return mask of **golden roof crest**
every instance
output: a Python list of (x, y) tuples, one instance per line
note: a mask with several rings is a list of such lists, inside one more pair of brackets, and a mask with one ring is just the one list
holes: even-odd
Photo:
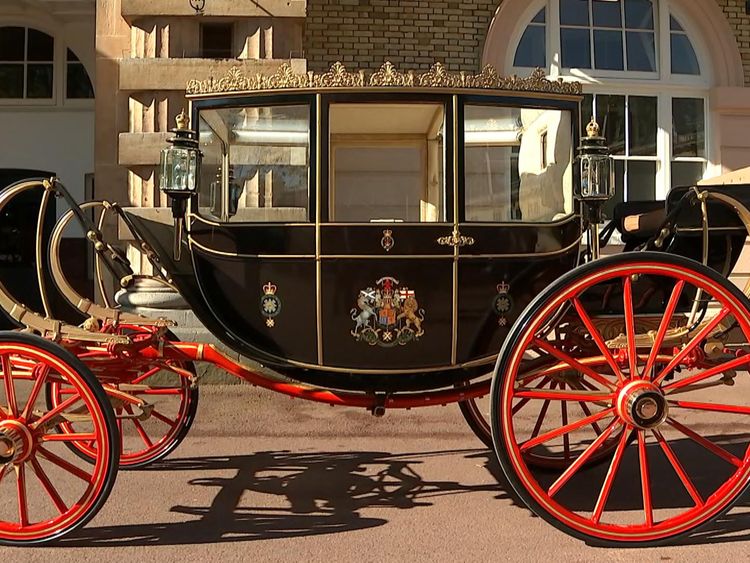
[(205, 80), (192, 79), (188, 83), (186, 89), (187, 95), (210, 94), (252, 91), (292, 89), (341, 88), (364, 87), (409, 87), (489, 89), (512, 91), (535, 92), (569, 95), (581, 95), (583, 86), (578, 82), (566, 82), (561, 79), (549, 80), (542, 69), (537, 68), (526, 78), (515, 76), (501, 77), (491, 65), (486, 65), (479, 74), (449, 72), (443, 64), (437, 62), (426, 72), (400, 71), (390, 62), (386, 61), (379, 70), (368, 75), (363, 71), (351, 72), (340, 62), (334, 63), (326, 73), (305, 72), (297, 74), (288, 63), (284, 63), (271, 75), (258, 73), (246, 77), (238, 67), (232, 67), (224, 77), (217, 79), (210, 77)]

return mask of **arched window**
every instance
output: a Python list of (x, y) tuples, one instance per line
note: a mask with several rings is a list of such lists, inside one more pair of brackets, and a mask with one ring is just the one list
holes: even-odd
[[(84, 66), (72, 50), (62, 49), (57, 45), (54, 37), (42, 31), (30, 27), (14, 26), (1, 26), (0, 31), (0, 100), (12, 100), (17, 102), (54, 104), (56, 100), (69, 99), (85, 99), (94, 97), (92, 82)], [(62, 59), (61, 53), (66, 53), (65, 60)]]
[(693, 183), (703, 177), (708, 166), (710, 148), (707, 137), (707, 102), (710, 79), (686, 20), (680, 15), (680, 0), (539, 0), (530, 6), (513, 53), (512, 65), (519, 74), (527, 73), (530, 67), (544, 67), (550, 76), (575, 79), (584, 82), (585, 98), (582, 117), (596, 116), (616, 157), (617, 200), (649, 200), (664, 198), (670, 187)]

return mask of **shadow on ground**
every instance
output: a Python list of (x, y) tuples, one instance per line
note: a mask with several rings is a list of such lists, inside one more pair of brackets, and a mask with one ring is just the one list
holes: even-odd
[[(454, 450), (405, 454), (394, 454), (379, 452), (291, 453), (287, 451), (260, 452), (250, 455), (182, 458), (165, 461), (152, 467), (149, 471), (196, 472), (206, 475), (187, 481), (188, 486), (216, 488), (217, 492), (209, 507), (174, 505), (171, 512), (185, 515), (185, 521), (102, 527), (87, 527), (62, 542), (66, 546), (125, 546), (170, 545), (249, 541), (262, 539), (285, 538), (334, 533), (372, 528), (389, 523), (386, 518), (365, 517), (360, 512), (366, 508), (415, 509), (431, 506), (435, 497), (485, 491), (498, 492), (500, 498), (509, 498), (497, 485), (465, 485), (455, 481), (430, 481), (422, 478), (418, 469), (428, 458), (462, 455), (470, 456), (485, 465), (495, 464), (491, 453), (474, 450)], [(253, 493), (279, 496), (276, 506), (252, 506)]]

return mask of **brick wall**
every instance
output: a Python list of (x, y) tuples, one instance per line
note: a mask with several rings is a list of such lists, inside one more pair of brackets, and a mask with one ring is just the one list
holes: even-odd
[[(491, 19), (502, 0), (474, 0), (467, 2), (440, 0), (308, 0), (305, 39), (305, 48), (310, 70), (325, 70), (336, 61), (349, 62), (351, 68), (371, 69), (379, 67), (385, 59), (404, 68), (426, 69), (435, 61), (442, 61), (452, 70), (474, 71), (479, 69), (484, 41)], [(750, 16), (745, 14), (745, 0), (714, 0), (722, 9), (735, 33), (744, 63), (746, 84), (750, 86)]]
[(475, 0), (468, 2), (431, 0), (308, 0), (305, 43), (308, 68), (312, 70), (326, 70), (335, 61), (352, 62), (349, 66), (364, 69), (379, 68), (385, 59), (403, 68), (426, 69), (437, 60), (443, 62), (452, 70), (478, 71), (485, 37), (491, 20), (501, 0)]
[(715, 0), (725, 13), (731, 27), (734, 31), (740, 51), (742, 57), (745, 74), (745, 84), (750, 87), (750, 15), (746, 15), (746, 0)]

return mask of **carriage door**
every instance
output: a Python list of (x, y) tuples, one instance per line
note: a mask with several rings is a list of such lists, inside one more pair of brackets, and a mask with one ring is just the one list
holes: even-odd
[(326, 365), (398, 371), (451, 364), (454, 249), (437, 241), (452, 232), (452, 188), (446, 178), (452, 179), (452, 158), (447, 158), (452, 118), (444, 97), (425, 100), (424, 96), (418, 99), (383, 97), (365, 101), (333, 97), (325, 107), (323, 118), (328, 130), (328, 169), (324, 175), (320, 259), (322, 359)]
[(513, 323), (524, 309), (546, 286), (577, 265), (579, 225), (573, 210), (572, 186), (573, 174), (572, 155), (576, 140), (572, 124), (577, 123), (574, 104), (567, 107), (534, 107), (540, 100), (526, 99), (521, 101), (488, 98), (467, 98), (459, 111), (460, 178), (459, 230), (461, 235), (458, 271), (458, 316), (457, 361), (467, 362), (496, 355)]

